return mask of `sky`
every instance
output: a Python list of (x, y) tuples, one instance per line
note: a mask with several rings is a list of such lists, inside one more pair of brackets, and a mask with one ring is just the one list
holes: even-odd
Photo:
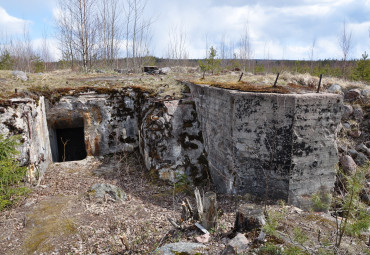
[[(352, 33), (351, 49), (348, 58), (360, 58), (364, 51), (370, 52), (370, 39), (369, 35), (370, 19), (370, 0), (224, 0), (148, 0), (146, 11), (146, 16), (152, 18), (150, 54), (159, 57), (166, 57), (170, 31), (176, 28), (186, 32), (186, 47), (189, 58), (204, 58), (206, 54), (206, 47), (214, 46), (219, 51), (221, 41), (225, 41), (226, 45), (237, 47), (245, 27), (249, 29), (252, 57), (256, 59), (278, 59), (309, 60), (313, 47), (313, 59), (339, 59), (343, 57), (338, 42), (345, 22), (348, 31)], [(54, 18), (57, 8), (57, 0), (0, 0), (0, 42), (6, 38), (21, 36), (25, 26), (29, 29), (30, 36), (35, 47), (39, 47), (44, 37), (48, 40), (55, 61), (60, 57), (55, 36)]]

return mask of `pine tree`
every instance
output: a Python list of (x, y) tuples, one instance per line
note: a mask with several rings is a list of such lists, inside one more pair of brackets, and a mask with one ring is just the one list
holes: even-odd
[(212, 46), (210, 48), (208, 59), (207, 57), (204, 61), (199, 60), (199, 66), (202, 72), (203, 72), (203, 76), (202, 79), (204, 79), (205, 74), (207, 71), (211, 71), (212, 75), (220, 69), (221, 61), (221, 60), (216, 58), (217, 54), (217, 53), (216, 49)]
[(21, 167), (15, 157), (19, 153), (16, 148), (20, 144), (19, 140), (19, 136), (14, 136), (7, 138), (0, 134), (0, 210), (1, 210), (15, 202), (22, 195), (28, 192), (28, 189), (24, 187), (21, 182), (23, 181), (25, 175), (26, 169), (25, 167)]

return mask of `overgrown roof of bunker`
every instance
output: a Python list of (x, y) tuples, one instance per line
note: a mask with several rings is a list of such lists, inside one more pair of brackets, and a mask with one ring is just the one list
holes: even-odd
[(281, 85), (276, 85), (276, 86), (264, 84), (254, 84), (247, 82), (221, 82), (199, 81), (192, 81), (191, 83), (195, 85), (216, 87), (231, 90), (235, 90), (245, 92), (267, 93), (286, 94), (303, 94), (316, 92), (317, 88), (299, 85), (293, 83), (289, 83), (283, 86)]
[(13, 103), (12, 99), (19, 98), (27, 98), (34, 99), (36, 102), (40, 96), (44, 96), (47, 99), (52, 103), (58, 102), (62, 96), (76, 96), (89, 93), (104, 94), (113, 96), (117, 94), (124, 93), (132, 91), (139, 93), (146, 93), (151, 96), (154, 92), (153, 90), (139, 86), (133, 86), (117, 88), (115, 87), (104, 87), (84, 86), (79, 87), (66, 87), (50, 89), (36, 88), (30, 88), (26, 90), (19, 93), (14, 93), (9, 96), (5, 99), (0, 99), (0, 106), (8, 106)]

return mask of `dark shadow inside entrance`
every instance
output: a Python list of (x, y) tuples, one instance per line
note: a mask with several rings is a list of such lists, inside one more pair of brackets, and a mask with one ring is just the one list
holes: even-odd
[(85, 159), (87, 155), (85, 146), (84, 137), (84, 127), (77, 127), (79, 128), (74, 128), (56, 129), (56, 135), (58, 147), (58, 162), (73, 161)]

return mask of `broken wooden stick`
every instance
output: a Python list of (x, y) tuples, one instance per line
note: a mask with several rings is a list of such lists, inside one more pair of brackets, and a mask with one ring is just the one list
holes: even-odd
[(196, 201), (197, 209), (197, 215), (195, 215), (195, 217), (197, 220), (201, 220), (203, 217), (203, 202), (198, 188), (196, 188), (194, 192)]
[(175, 221), (168, 217), (167, 216), (168, 221), (176, 228), (181, 230), (182, 229), (180, 225), (178, 225)]
[(119, 237), (123, 245), (125, 246), (126, 250), (129, 250), (130, 248), (129, 243), (125, 234), (123, 234)]

